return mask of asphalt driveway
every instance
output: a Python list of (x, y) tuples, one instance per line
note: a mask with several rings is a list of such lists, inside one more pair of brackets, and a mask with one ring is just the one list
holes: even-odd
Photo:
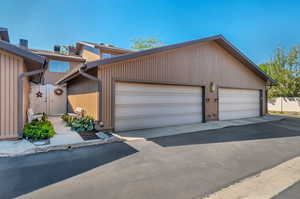
[(60, 151), (15, 158), (0, 158), (0, 192), (1, 198), (10, 198), (22, 195), (26, 198), (118, 198), (125, 199), (156, 198), (200, 198), (240, 180), (263, 170), (300, 155), (300, 119), (290, 118), (281, 121), (226, 128), (195, 133), (150, 139), (146, 141), (135, 141), (124, 143), (118, 143), (89, 147), (67, 151)]

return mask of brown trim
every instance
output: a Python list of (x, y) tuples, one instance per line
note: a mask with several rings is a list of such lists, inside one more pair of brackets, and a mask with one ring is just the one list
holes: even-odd
[(205, 123), (206, 123), (206, 104), (205, 100), (206, 96), (206, 86), (201, 86), (202, 88), (202, 122)]
[(260, 116), (263, 116), (263, 90), (261, 89), (259, 89), (259, 93), (260, 107)]
[(266, 86), (265, 89), (265, 114), (268, 114), (268, 90)]
[(144, 80), (131, 79), (115, 78), (111, 78), (115, 81), (119, 82), (136, 83), (154, 84), (163, 84), (170, 85), (187, 86), (197, 86), (204, 87), (208, 85), (206, 84), (196, 84), (180, 82), (166, 81), (160, 81)]
[(197, 84), (181, 83), (177, 82), (159, 81), (155, 81), (137, 80), (128, 79), (116, 78), (112, 78), (111, 85), (111, 102), (112, 100), (111, 107), (111, 118), (112, 128), (114, 131), (115, 125), (115, 105), (116, 107), (115, 100), (115, 86), (117, 82), (133, 83), (150, 84), (158, 84), (169, 85), (186, 86), (190, 86), (201, 87), (202, 89), (202, 122), (204, 123), (206, 122), (205, 115), (205, 92), (206, 85), (204, 84)]
[(237, 87), (223, 86), (218, 86), (218, 88), (231, 89), (239, 89), (254, 90), (262, 90), (260, 88), (256, 88), (242, 87)]

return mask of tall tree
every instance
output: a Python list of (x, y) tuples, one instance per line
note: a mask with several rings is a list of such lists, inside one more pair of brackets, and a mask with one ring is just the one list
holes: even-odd
[(152, 48), (158, 47), (164, 44), (159, 40), (160, 39), (153, 37), (149, 37), (151, 38), (138, 38), (131, 41), (134, 44), (131, 47), (132, 49), (137, 50), (144, 50)]
[(269, 97), (300, 97), (300, 46), (293, 46), (287, 53), (281, 48), (277, 48), (272, 59), (268, 62), (260, 65), (259, 67), (274, 79), (277, 83), (277, 85), (270, 88), (269, 93)]

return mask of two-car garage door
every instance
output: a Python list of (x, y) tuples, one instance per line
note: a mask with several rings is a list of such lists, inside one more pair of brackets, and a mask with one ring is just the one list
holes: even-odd
[(219, 91), (219, 120), (223, 120), (238, 119), (245, 118), (256, 117), (260, 115), (260, 90), (236, 89), (220, 88)]
[(133, 83), (117, 82), (115, 88), (115, 130), (120, 131), (169, 126), (202, 122), (202, 87), (194, 86), (181, 86), (175, 85), (153, 84)]

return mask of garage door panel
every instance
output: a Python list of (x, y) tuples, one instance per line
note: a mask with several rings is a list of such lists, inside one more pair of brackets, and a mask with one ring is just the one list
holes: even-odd
[(136, 129), (151, 128), (174, 125), (202, 122), (202, 88), (200, 87), (181, 86), (169, 85), (146, 84), (130, 83), (116, 83), (115, 106), (115, 127), (116, 131), (132, 130)]
[(163, 106), (165, 105), (159, 106), (149, 106), (145, 105), (143, 106), (137, 107), (133, 105), (125, 106), (116, 106), (116, 115), (119, 116), (132, 116), (132, 115), (136, 116), (151, 115), (155, 116), (156, 115), (158, 116), (168, 114), (180, 114), (197, 113), (201, 115), (202, 111), (201, 105), (199, 108), (199, 104), (187, 106), (184, 106), (182, 103), (181, 105), (173, 106)]
[[(123, 130), (130, 130), (139, 129), (152, 128), (168, 126), (177, 125), (187, 124), (201, 122), (202, 118), (198, 113), (194, 113), (196, 114), (189, 114), (191, 115), (184, 114), (180, 114), (168, 115), (169, 121), (167, 124), (164, 119), (167, 115), (162, 116), (150, 117), (139, 117), (123, 119), (119, 119), (117, 124), (116, 129)], [(136, 120), (133, 123), (132, 120)]]
[(248, 104), (249, 103), (245, 104), (223, 104), (223, 106), (219, 107), (219, 110), (222, 111), (235, 111), (233, 110), (239, 111), (254, 110), (259, 110), (258, 106), (257, 108), (257, 103), (253, 104)]
[(171, 95), (159, 96), (137, 96), (139, 95), (132, 96), (116, 95), (116, 104), (137, 104), (141, 103), (144, 104), (151, 103), (149, 104), (157, 103), (159, 104), (164, 103), (168, 104), (177, 103), (200, 103), (202, 102), (200, 98), (199, 100), (199, 96), (188, 96), (190, 97), (182, 96), (176, 96), (169, 94)]
[(219, 119), (222, 120), (237, 119), (244, 118), (255, 117), (259, 116), (260, 110), (260, 101), (259, 92), (258, 90), (236, 89), (229, 89), (221, 88), (223, 89), (219, 89)]

